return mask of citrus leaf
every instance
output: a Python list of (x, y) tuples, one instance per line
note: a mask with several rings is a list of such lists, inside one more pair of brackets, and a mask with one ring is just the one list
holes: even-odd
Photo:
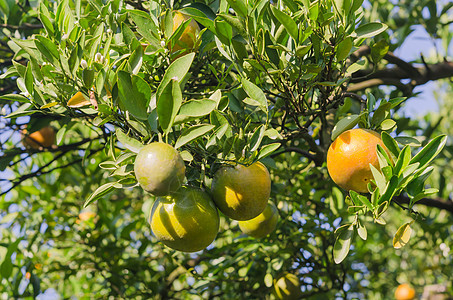
[(400, 150), (397, 144), (397, 143), (387, 132), (383, 131), (381, 134), (381, 138), (384, 144), (387, 148), (389, 150), (390, 154), (392, 157), (393, 161), (396, 161), (397, 157), (399, 156)]
[(417, 139), (413, 137), (405, 136), (399, 136), (394, 138), (398, 143), (405, 146), (407, 145), (413, 147), (417, 147), (421, 146), (421, 142)]
[(410, 226), (414, 221), (412, 221), (402, 225), (397, 231), (394, 236), (393, 241), (393, 247), (396, 249), (402, 248), (404, 246), (409, 242), (411, 236), (412, 230)]
[(243, 17), (246, 17), (248, 13), (247, 4), (247, 2), (243, 0), (228, 0), (227, 2), (233, 9), (237, 14)]
[(159, 99), (164, 90), (172, 79), (180, 82), (186, 75), (192, 63), (196, 53), (191, 53), (177, 59), (169, 66), (164, 75), (161, 82), (158, 87), (156, 93), (156, 98)]
[(376, 22), (370, 22), (372, 23), (368, 23), (361, 26), (356, 29), (357, 38), (369, 38), (379, 34), (386, 30), (388, 26), (384, 24)]
[(196, 125), (189, 128), (184, 131), (183, 132), (176, 142), (175, 146), (175, 150), (176, 149), (197, 138), (205, 134), (214, 128), (216, 126), (209, 124), (198, 124), (200, 125)]
[(340, 61), (341, 61), (347, 58), (353, 46), (352, 38), (350, 37), (348, 37), (342, 41), (337, 45), (336, 56), (337, 60)]
[(242, 79), (242, 85), (245, 91), (250, 98), (258, 102), (260, 107), (263, 111), (267, 112), (268, 108), (267, 101), (266, 97), (263, 91), (257, 86), (251, 82), (246, 79)]
[(409, 146), (405, 146), (402, 151), (401, 151), (393, 169), (393, 173), (397, 176), (401, 176), (400, 175), (404, 169), (408, 166), (411, 159), (411, 150)]
[(118, 78), (119, 100), (130, 113), (135, 117), (141, 120), (145, 120), (148, 118), (147, 109), (147, 104), (149, 101), (146, 94), (139, 90), (136, 83), (139, 79), (133, 77), (139, 77), (134, 75), (132, 76), (127, 72), (123, 71), (118, 71)]
[(371, 164), (369, 164), (372, 173), (377, 187), (382, 191), (384, 191), (386, 186), (386, 180), (383, 174), (375, 167)]
[(116, 131), (116, 135), (119, 142), (127, 149), (137, 154), (144, 145), (142, 144), (137, 140), (126, 135), (122, 130), (118, 128)]
[(288, 32), (291, 37), (297, 42), (298, 40), (298, 28), (296, 22), (289, 16), (283, 12), (273, 6), (271, 6), (271, 10), (274, 15), (279, 22), (283, 25)]
[(187, 102), (186, 102), (182, 105), (178, 114), (178, 115), (195, 117), (199, 117), (204, 116), (209, 114), (216, 108), (217, 104), (218, 103), (214, 100), (208, 99), (203, 99), (199, 100), (191, 100)]
[(270, 144), (263, 146), (259, 152), (257, 159), (258, 160), (260, 160), (270, 155), (282, 145), (279, 143), (273, 143), (271, 144)]
[(116, 188), (120, 188), (122, 186), (117, 182), (110, 182), (103, 185), (96, 189), (94, 193), (90, 195), (90, 196), (86, 201), (83, 206), (84, 208), (86, 207), (96, 200), (111, 192)]
[(30, 100), (24, 96), (19, 94), (7, 94), (5, 95), (0, 95), (0, 100), (16, 101), (21, 102), (28, 103)]
[(357, 232), (361, 239), (362, 238), (363, 240), (367, 240), (367, 231), (365, 226), (363, 226), (359, 221), (358, 223)]
[(179, 84), (176, 80), (171, 80), (167, 86), (160, 95), (157, 101), (157, 112), (159, 120), (159, 123), (164, 132), (168, 133), (173, 125), (176, 116), (181, 106), (182, 100), (182, 93)]
[(387, 131), (392, 129), (396, 126), (396, 122), (394, 120), (390, 119), (385, 119), (387, 120), (382, 121), (380, 125), (381, 129)]
[(338, 264), (342, 262), (346, 257), (349, 252), (354, 230), (353, 224), (349, 225), (347, 229), (341, 231), (337, 237), (335, 242), (333, 251), (334, 259), (335, 263)]
[(231, 126), (227, 123), (224, 123), (214, 131), (214, 132), (209, 139), (206, 145), (206, 149), (216, 144), (216, 140), (219, 139), (220, 139), (224, 136), (226, 132), (230, 127)]
[(346, 117), (337, 122), (332, 131), (331, 139), (333, 141), (342, 133), (347, 130), (351, 129), (357, 125), (360, 119), (361, 115), (359, 115), (354, 114)]
[(425, 166), (434, 159), (434, 157), (438, 155), (445, 145), (447, 140), (447, 136), (445, 135), (441, 135), (433, 139), (414, 156), (410, 162), (412, 164), (418, 162), (420, 163), (420, 168), (423, 168)]

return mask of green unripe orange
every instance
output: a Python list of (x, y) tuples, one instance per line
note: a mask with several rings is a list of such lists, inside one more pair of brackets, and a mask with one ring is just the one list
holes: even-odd
[(273, 232), (277, 224), (279, 214), (277, 208), (273, 202), (269, 202), (263, 212), (256, 217), (252, 219), (245, 221), (239, 221), (239, 226), (242, 232), (250, 236), (257, 238), (262, 238)]
[(134, 164), (134, 169), (136, 178), (142, 188), (147, 191), (156, 196), (163, 196), (175, 191), (182, 185), (185, 175), (185, 167), (184, 162), (178, 151), (168, 144), (159, 142), (155, 142), (145, 146), (139, 151)]
[(175, 250), (186, 252), (194, 252), (202, 250), (211, 244), (214, 240), (218, 232), (219, 226), (219, 217), (217, 209), (212, 200), (207, 193), (195, 188), (184, 186), (177, 191), (173, 193), (169, 196), (157, 198), (154, 204), (150, 215), (149, 220), (153, 234), (165, 245)]
[(241, 221), (249, 220), (257, 216), (264, 211), (271, 192), (271, 182), (269, 173), (266, 167), (261, 162), (257, 162), (247, 167), (242, 165), (237, 165), (234, 167), (224, 167), (217, 171), (213, 179), (211, 189), (214, 201), (219, 209), (224, 214), (230, 218)]

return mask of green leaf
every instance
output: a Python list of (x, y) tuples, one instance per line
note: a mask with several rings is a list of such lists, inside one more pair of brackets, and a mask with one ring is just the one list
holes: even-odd
[(381, 102), (381, 103), (374, 113), (372, 118), (371, 119), (371, 123), (374, 125), (379, 126), (388, 116), (390, 112), (391, 106), (391, 104), (385, 101), (383, 102)]
[(265, 128), (265, 127), (263, 124), (256, 128), (251, 138), (250, 139), (250, 151), (252, 152), (256, 151), (259, 147), (264, 136)]
[(236, 29), (239, 33), (239, 34), (245, 38), (248, 36), (245, 27), (245, 25), (239, 18), (232, 16), (228, 14), (219, 14), (219, 18), (220, 17), (226, 21), (230, 26)]
[(365, 205), (371, 212), (374, 209), (371, 203), (368, 199), (368, 198), (362, 195), (361, 195), (354, 191), (350, 190), (350, 196), (354, 203), (360, 205)]
[(410, 226), (414, 221), (412, 221), (402, 225), (397, 231), (394, 236), (393, 241), (393, 246), (395, 249), (399, 249), (406, 245), (409, 241), (411, 236), (412, 230)]
[(54, 58), (58, 59), (60, 58), (60, 54), (57, 47), (55, 42), (53, 42), (49, 39), (45, 37), (40, 35), (36, 35), (35, 38), (37, 40), (43, 45)]
[(409, 176), (415, 172), (418, 168), (419, 167), (419, 163), (417, 162), (418, 163), (410, 164), (402, 171), (402, 177), (405, 178)]
[(393, 166), (393, 162), (397, 159), (392, 160), (387, 152), (381, 145), (377, 144), (377, 152), (379, 163), (381, 169), (387, 166)]
[(263, 91), (257, 86), (251, 82), (244, 78), (242, 80), (242, 85), (244, 89), (247, 94), (251, 99), (256, 101), (259, 103), (259, 107), (265, 112), (268, 110), (267, 99)]
[(347, 37), (337, 45), (336, 54), (337, 61), (341, 61), (347, 58), (349, 55), (353, 46), (353, 42), (351, 37)]
[(296, 22), (289, 16), (277, 8), (273, 6), (271, 6), (271, 8), (272, 12), (277, 19), (285, 28), (288, 32), (290, 36), (294, 39), (294, 41), (298, 42), (298, 28)]
[(381, 129), (387, 131), (391, 130), (396, 126), (396, 122), (393, 120), (391, 119), (387, 119), (383, 121), (382, 122), (380, 125)]
[(370, 163), (370, 168), (372, 172), (376, 185), (381, 191), (384, 191), (386, 186), (386, 180), (383, 174), (376, 168), (371, 164)]
[(406, 190), (409, 196), (414, 197), (421, 192), (422, 192), (426, 179), (431, 175), (435, 167), (431, 166), (427, 168), (420, 174), (409, 183), (407, 185)]
[(388, 26), (384, 24), (376, 22), (372, 22), (363, 25), (357, 28), (355, 31), (357, 35), (357, 38), (369, 38), (379, 34), (387, 30)]
[(389, 202), (392, 198), (396, 191), (396, 189), (398, 185), (398, 179), (396, 176), (392, 176), (392, 178), (388, 182), (386, 186), (385, 191), (379, 201), (379, 203), (383, 203), (387, 201)]
[(421, 142), (417, 139), (413, 137), (405, 136), (399, 136), (394, 138), (398, 143), (404, 146), (409, 145), (407, 146), (415, 147), (419, 147), (421, 146)]
[(129, 70), (131, 74), (136, 75), (138, 74), (142, 65), (143, 61), (143, 48), (140, 44), (132, 53), (128, 61)]
[(206, 145), (206, 149), (216, 144), (218, 138), (220, 140), (225, 134), (229, 128), (231, 131), (231, 128), (229, 124), (228, 123), (224, 123), (214, 131), (214, 132), (209, 139)]
[(18, 238), (17, 240), (9, 245), (6, 254), (2, 263), (0, 266), (0, 273), (3, 279), (4, 278), (8, 278), (11, 276), (13, 269), (13, 265), (11, 259), (12, 254), (17, 251), (17, 248), (22, 238)]
[(160, 47), (160, 40), (156, 33), (158, 32), (158, 26), (154, 22), (153, 18), (151, 18), (149, 14), (145, 12), (137, 10), (131, 10), (127, 12), (137, 27), (137, 32), (143, 36), (147, 42), (149, 42), (153, 47), (158, 48)]
[(441, 135), (433, 139), (424, 147), (411, 159), (410, 163), (412, 164), (418, 162), (420, 163), (419, 169), (424, 167), (428, 164), (438, 155), (445, 145), (447, 140), (447, 136), (445, 135)]
[(389, 49), (389, 45), (387, 41), (384, 39), (381, 40), (371, 46), (371, 56), (372, 60), (375, 64), (379, 62), (387, 53)]
[(346, 117), (337, 122), (332, 131), (332, 132), (331, 138), (333, 142), (341, 133), (350, 129), (351, 129), (357, 125), (360, 119), (361, 115), (357, 115), (353, 114)]
[(136, 83), (143, 79), (135, 75), (131, 77), (129, 73), (124, 71), (118, 71), (118, 78), (119, 100), (130, 113), (135, 117), (141, 120), (145, 120), (148, 118), (147, 109), (147, 104), (149, 101), (146, 94), (139, 90)]
[(229, 0), (227, 1), (231, 7), (236, 13), (242, 17), (246, 17), (248, 15), (247, 2), (244, 0)]
[(177, 59), (169, 66), (164, 75), (161, 82), (158, 87), (156, 93), (156, 98), (159, 99), (164, 90), (172, 79), (180, 82), (186, 75), (192, 63), (196, 53), (191, 53)]
[(176, 142), (175, 146), (175, 150), (176, 149), (205, 134), (214, 128), (216, 126), (209, 124), (201, 124), (193, 126), (192, 126), (183, 131), (181, 135)]
[(399, 156), (400, 150), (397, 144), (397, 142), (386, 132), (384, 130), (381, 134), (381, 138), (384, 144), (392, 157), (393, 161), (396, 161), (396, 158)]
[(334, 258), (335, 263), (338, 264), (342, 262), (346, 257), (349, 252), (354, 230), (353, 224), (349, 225), (347, 229), (343, 229), (339, 234), (336, 239), (334, 246), (333, 252)]
[(280, 147), (282, 145), (279, 143), (271, 143), (273, 144), (268, 144), (262, 147), (259, 152), (258, 155), (257, 160), (260, 160), (270, 155)]
[(96, 200), (106, 195), (111, 192), (116, 188), (121, 188), (121, 184), (117, 182), (110, 182), (103, 185), (96, 189), (94, 193), (90, 195), (90, 196), (85, 202), (83, 206), (84, 208), (86, 207)]
[(171, 80), (170, 82), (161, 94), (157, 101), (157, 112), (159, 119), (159, 123), (161, 127), (164, 131), (166, 133), (170, 132), (171, 128), (173, 125), (176, 116), (181, 106), (182, 100), (182, 93), (179, 84), (176, 80)]
[(333, 2), (338, 13), (342, 16), (347, 16), (349, 12), (351, 5), (351, 0), (335, 0), (331, 2)]
[(408, 166), (411, 159), (411, 150), (409, 146), (405, 146), (402, 151), (401, 151), (397, 160), (394, 167), (393, 172), (396, 176), (400, 176), (403, 170)]
[(273, 277), (271, 273), (267, 273), (264, 278), (264, 280), (265, 286), (269, 288), (273, 286)]
[(128, 136), (119, 128), (116, 131), (116, 135), (119, 142), (127, 149), (137, 154), (144, 145), (137, 140)]
[(199, 117), (204, 116), (209, 114), (216, 108), (217, 104), (218, 103), (214, 100), (208, 99), (203, 99), (199, 100), (191, 100), (187, 102), (184, 103), (181, 107), (178, 115), (188, 116), (195, 117)]
[(360, 222), (358, 222), (357, 231), (358, 234), (360, 238), (364, 239), (362, 240), (367, 240), (367, 231), (365, 226)]
[(30, 100), (26, 97), (22, 95), (18, 94), (8, 94), (4, 95), (0, 95), (0, 100), (15, 101), (26, 103), (30, 102)]

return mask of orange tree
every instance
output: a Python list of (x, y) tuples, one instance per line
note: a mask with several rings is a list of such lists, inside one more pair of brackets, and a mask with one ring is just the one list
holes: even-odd
[[(450, 171), (451, 147), (445, 134), (452, 130), (447, 116), (428, 115), (422, 120), (411, 119), (401, 110), (417, 93), (415, 89), (429, 81), (452, 77), (453, 67), (448, 57), (435, 56), (410, 63), (395, 55), (416, 25), (447, 49), (450, 42), (451, 5), (430, 0), (392, 2), (379, 0), (271, 1), (44, 1), (18, 1), (0, 1), (1, 33), (0, 103), (2, 107), (1, 148), (0, 251), (1, 297), (31, 297), (53, 291), (64, 297), (115, 298), (145, 297), (163, 299), (247, 298), (272, 299), (276, 280), (288, 273), (299, 281), (298, 297), (328, 298), (390, 298), (399, 284), (410, 283), (420, 295), (426, 285), (436, 285), (446, 293), (452, 293), (452, 213)], [(176, 251), (162, 244), (149, 228), (154, 206), (166, 200), (144, 191), (136, 181), (134, 166), (136, 155), (144, 146), (156, 142), (168, 143), (178, 151), (185, 165), (185, 184), (203, 195), (203, 205), (213, 206), (211, 184), (217, 171), (236, 165), (250, 166), (259, 161), (269, 169), (271, 184), (270, 200), (277, 207), (279, 219), (274, 232), (256, 239), (241, 232), (237, 222), (219, 213), (217, 238), (206, 249), (192, 254)], [(341, 133), (356, 127), (378, 131), (383, 143), (372, 150), (379, 162), (370, 166), (372, 177), (364, 193), (341, 190), (329, 177), (325, 160), (330, 145)], [(56, 143), (50, 147), (24, 148), (20, 131), (34, 132), (49, 125), (56, 129)], [(203, 222), (184, 212), (180, 224), (195, 224), (204, 234)], [(248, 177), (243, 189), (261, 192)], [(193, 232), (189, 236), (204, 239)]]

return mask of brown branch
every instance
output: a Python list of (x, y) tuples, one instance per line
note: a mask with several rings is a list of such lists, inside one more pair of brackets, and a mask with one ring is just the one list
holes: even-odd
[[(55, 157), (55, 158), (46, 164), (40, 167), (39, 169), (34, 172), (27, 174), (23, 175), (14, 181), (12, 182), (12, 186), (5, 191), (1, 192), (0, 195), (1, 196), (8, 193), (10, 191), (19, 185), (24, 181), (27, 179), (47, 174), (59, 169), (63, 169), (67, 167), (83, 161), (83, 158), (77, 159), (73, 161), (63, 165), (57, 166), (49, 170), (45, 171), (42, 171), (63, 156), (68, 153), (67, 152), (63, 152), (59, 154)], [(90, 157), (94, 154), (102, 150), (104, 148), (100, 148), (95, 150), (94, 150), (86, 157)]]
[[(417, 67), (395, 56), (392, 52), (388, 52), (384, 57), (389, 63), (395, 64), (395, 67), (388, 68), (375, 71), (374, 69), (365, 70), (361, 70), (354, 73), (351, 79), (352, 85), (348, 87), (348, 92), (354, 92), (368, 88), (383, 85), (392, 85), (402, 89), (405, 93), (410, 92), (415, 86), (422, 85), (429, 81), (433, 81), (453, 77), (453, 62), (446, 61), (434, 64), (427, 64), (426, 62), (421, 66)], [(370, 46), (362, 46), (355, 52), (351, 56), (348, 62), (349, 64), (357, 61), (360, 57), (368, 55), (372, 52)], [(404, 79), (409, 79), (411, 80), (409, 84), (405, 84), (400, 81)]]
[[(446, 199), (436, 198), (424, 198), (419, 201), (416, 202), (416, 204), (421, 204), (429, 207), (433, 207), (441, 209), (446, 210), (453, 214), (453, 201), (450, 199), (444, 200)], [(410, 201), (409, 197), (405, 195), (401, 195), (396, 197), (393, 199), (397, 201), (400, 203), (409, 203)]]
[(270, 156), (274, 157), (284, 153), (290, 152), (294, 152), (299, 154), (315, 162), (316, 162), (317, 158), (312, 154), (310, 152), (303, 149), (301, 149), (297, 147), (286, 147), (286, 148), (280, 151), (274, 153)]

